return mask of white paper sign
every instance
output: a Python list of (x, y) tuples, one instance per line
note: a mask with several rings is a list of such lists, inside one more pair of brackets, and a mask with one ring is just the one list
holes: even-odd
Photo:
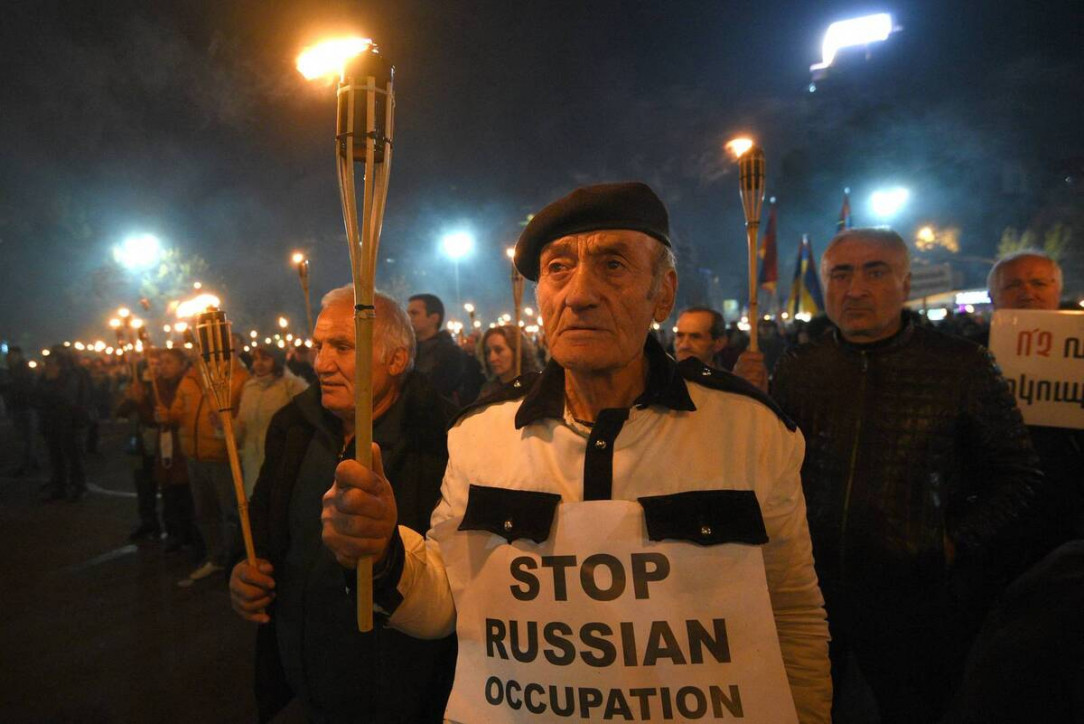
[(729, 720), (783, 724), (798, 721), (782, 660), (759, 546), (731, 544), (705, 547), (685, 542), (648, 540), (641, 505), (625, 501), (560, 503), (550, 538), (540, 545), (523, 539), (512, 544), (487, 532), (457, 530), (459, 519), (448, 520), (430, 532), (440, 545), (456, 605), (459, 659), (446, 717), (455, 722), (644, 721), (704, 721)]
[(1025, 421), (1029, 425), (1084, 429), (1084, 312), (1065, 311), (999, 310), (993, 314), (990, 332), (990, 348), (1012, 390)]

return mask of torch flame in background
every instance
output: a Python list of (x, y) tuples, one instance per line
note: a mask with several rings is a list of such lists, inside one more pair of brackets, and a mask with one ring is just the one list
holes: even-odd
[(736, 161), (738, 159), (754, 145), (753, 141), (748, 138), (742, 137), (733, 139), (726, 144), (725, 148)]
[(369, 50), (374, 44), (370, 38), (352, 37), (345, 37), (326, 40), (304, 49), (297, 59), (296, 68), (308, 81), (325, 76), (340, 75), (345, 64), (354, 57)]
[(305, 255), (300, 252), (294, 252), (291, 257), (293, 265), (299, 265), (305, 261)]
[(220, 300), (216, 295), (205, 293), (179, 303), (176, 309), (176, 315), (179, 319), (190, 318), (210, 308), (218, 308), (220, 305)]

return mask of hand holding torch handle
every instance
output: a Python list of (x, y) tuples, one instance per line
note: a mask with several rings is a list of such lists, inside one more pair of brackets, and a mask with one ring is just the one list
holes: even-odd
[(221, 420), (234, 486), (242, 532), (248, 564), (254, 568), (257, 564), (248, 511), (248, 506), (233, 427), (231, 386), (233, 361), (231, 346), (232, 342), (230, 325), (224, 312), (218, 309), (210, 309), (197, 315), (196, 334), (200, 353), (196, 359), (207, 392), (213, 400)]
[(740, 192), (746, 224), (748, 249), (749, 277), (749, 308), (750, 338), (749, 351), (758, 352), (758, 315), (757, 290), (758, 230), (766, 183), (766, 165), (764, 151), (758, 146), (754, 145), (738, 158), (739, 172)]
[[(394, 70), (373, 46), (343, 66), (337, 91), (337, 122), (336, 149), (343, 216), (347, 234), (355, 296), (355, 458), (366, 468), (372, 468), (372, 354), (375, 317), (374, 295), (375, 271), (392, 158), (395, 103), (393, 85)], [(357, 564), (357, 616), (359, 631), (366, 632), (372, 630), (372, 557), (362, 557)], [(359, 221), (354, 164), (362, 165), (361, 217)]]

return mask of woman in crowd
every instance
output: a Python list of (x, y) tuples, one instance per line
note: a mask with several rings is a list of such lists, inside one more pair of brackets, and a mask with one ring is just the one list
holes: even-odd
[[(488, 329), (481, 339), (481, 346), (488, 380), (482, 388), (480, 396), (487, 395), (513, 380), (517, 375), (515, 359), (517, 328), (511, 325), (503, 325)], [(520, 374), (525, 374), (539, 370), (538, 356), (534, 346), (527, 335), (520, 332), (521, 340), (520, 356), (521, 362)]]
[(250, 497), (264, 459), (264, 442), (271, 419), (275, 413), (308, 387), (308, 383), (286, 368), (284, 351), (272, 346), (258, 346), (252, 352), (251, 376), (245, 383), (235, 424), (243, 471), (246, 494)]

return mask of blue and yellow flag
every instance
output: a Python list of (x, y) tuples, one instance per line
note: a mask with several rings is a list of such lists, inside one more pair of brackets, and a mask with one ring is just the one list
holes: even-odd
[(791, 289), (786, 308), (793, 317), (800, 313), (807, 313), (814, 316), (824, 310), (824, 303), (820, 283), (817, 264), (813, 254), (812, 247), (807, 234), (803, 234), (793, 277)]

